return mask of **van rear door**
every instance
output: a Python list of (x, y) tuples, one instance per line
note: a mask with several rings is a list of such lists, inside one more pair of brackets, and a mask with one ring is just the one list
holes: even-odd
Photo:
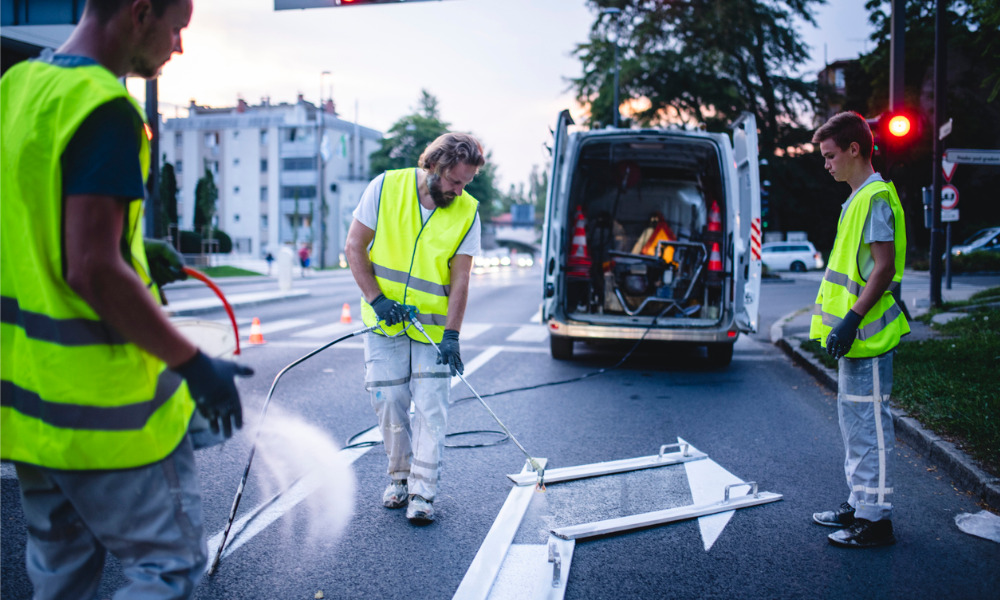
[(568, 191), (567, 175), (569, 171), (567, 163), (568, 129), (574, 122), (568, 110), (564, 110), (559, 114), (554, 136), (554, 143), (552, 151), (552, 168), (548, 185), (544, 232), (543, 237), (543, 283), (542, 324), (554, 316), (561, 293), (560, 287), (564, 285), (562, 274), (564, 260), (561, 255), (566, 227), (568, 220), (566, 213), (568, 209), (565, 201)]
[(738, 182), (738, 204), (735, 215), (734, 246), (736, 263), (735, 268), (735, 315), (738, 328), (745, 333), (755, 333), (758, 326), (758, 311), (762, 269), (761, 252), (760, 182), (759, 175), (758, 140), (755, 115), (749, 113), (743, 113), (733, 126), (733, 144)]

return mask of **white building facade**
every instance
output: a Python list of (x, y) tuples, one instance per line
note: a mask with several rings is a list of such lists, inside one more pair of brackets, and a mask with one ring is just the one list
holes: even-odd
[(219, 194), (216, 210), (216, 227), (232, 237), (234, 252), (258, 258), (287, 245), (296, 251), (304, 244), (311, 249), (314, 267), (335, 266), (342, 252), (352, 212), (369, 180), (369, 155), (378, 149), (383, 133), (337, 117), (332, 100), (325, 103), (322, 111), (300, 97), (295, 104), (272, 104), (266, 99), (259, 105), (249, 105), (241, 99), (235, 107), (221, 108), (200, 107), (192, 101), (187, 117), (167, 119), (160, 126), (159, 157), (174, 166), (178, 187), (178, 215), (180, 230), (193, 230), (196, 185), (207, 169), (211, 171)]

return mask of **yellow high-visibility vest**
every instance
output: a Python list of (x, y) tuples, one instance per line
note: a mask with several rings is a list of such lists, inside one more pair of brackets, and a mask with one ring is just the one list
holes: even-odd
[[(0, 122), (3, 132), (0, 152), (2, 201), (0, 245), (0, 386), (0, 454), (2, 458), (55, 469), (78, 470), (131, 468), (153, 463), (169, 455), (185, 437), (195, 405), (182, 379), (159, 359), (127, 341), (71, 289), (64, 277), (63, 209), (61, 156), (77, 129), (95, 108), (117, 98), (128, 98), (144, 121), (144, 113), (113, 74), (99, 64), (67, 68), (30, 60), (12, 67), (0, 81)], [(122, 246), (131, 252), (131, 262), (157, 298), (150, 279), (143, 243), (141, 198), (130, 202)], [(138, 131), (143, 178), (148, 175), (150, 146), (144, 131)]]
[[(417, 169), (404, 169), (386, 172), (382, 183), (375, 235), (369, 254), (376, 280), (385, 296), (400, 303), (417, 306), (418, 320), (435, 343), (441, 342), (446, 322), (451, 279), (450, 263), (475, 221), (478, 202), (465, 191), (446, 208), (435, 208), (425, 224), (422, 219), (417, 188)], [(361, 314), (366, 327), (376, 325), (378, 318), (373, 308), (362, 297)], [(427, 343), (420, 332), (411, 327), (406, 333), (414, 340)], [(383, 328), (389, 336), (398, 333), (405, 323)]]
[(859, 190), (850, 203), (842, 217), (826, 271), (817, 296), (810, 325), (810, 339), (818, 339), (824, 348), (832, 328), (839, 324), (861, 294), (867, 282), (862, 276), (858, 262), (859, 250), (864, 241), (862, 231), (875, 197), (887, 201), (893, 213), (894, 225), (895, 274), (889, 287), (863, 318), (859, 326), (856, 339), (846, 357), (857, 358), (878, 356), (896, 347), (901, 337), (910, 331), (906, 318), (894, 297), (894, 292), (899, 289), (903, 274), (906, 248), (905, 220), (900, 200), (892, 183), (879, 181), (870, 183)]

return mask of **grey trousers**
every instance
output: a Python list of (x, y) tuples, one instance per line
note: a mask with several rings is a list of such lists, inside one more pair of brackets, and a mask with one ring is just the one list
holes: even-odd
[(894, 426), (890, 409), (890, 398), (893, 382), (892, 364), (894, 351), (877, 357), (858, 359), (840, 358), (838, 373), (838, 406), (839, 420), (845, 446), (845, 473), (849, 489), (849, 502), (855, 509), (855, 517), (873, 521), (892, 518), (892, 464), (894, 456)]
[(21, 464), (16, 465), (28, 534), (26, 558), (28, 575), (34, 585), (34, 599), (94, 598), (100, 581), (107, 550), (119, 559), (130, 582), (115, 594), (115, 599), (189, 599), (207, 566), (207, 549), (203, 534), (200, 493), (191, 442), (187, 435), (178, 448), (168, 457), (156, 463), (135, 469), (99, 471), (57, 471)]
[[(433, 346), (417, 342), (404, 335), (392, 338), (374, 334), (365, 336), (366, 386), (376, 413), (388, 461), (388, 475), (394, 480), (408, 479), (408, 492), (432, 500), (436, 496), (447, 424), (447, 413), (451, 379), (449, 366), (436, 363), (438, 355)], [(410, 419), (409, 410), (411, 399), (414, 405), (414, 416)]]

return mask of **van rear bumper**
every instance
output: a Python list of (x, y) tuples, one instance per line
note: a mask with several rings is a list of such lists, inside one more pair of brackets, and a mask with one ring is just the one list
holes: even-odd
[(642, 325), (630, 326), (573, 322), (569, 323), (551, 318), (546, 324), (550, 335), (566, 337), (581, 340), (637, 340), (644, 337), (648, 340), (672, 342), (683, 342), (703, 344), (727, 342), (735, 342), (738, 338), (739, 334), (734, 325), (729, 328), (720, 328), (717, 324), (711, 328), (691, 327), (681, 327), (673, 325), (656, 325), (651, 327)]

